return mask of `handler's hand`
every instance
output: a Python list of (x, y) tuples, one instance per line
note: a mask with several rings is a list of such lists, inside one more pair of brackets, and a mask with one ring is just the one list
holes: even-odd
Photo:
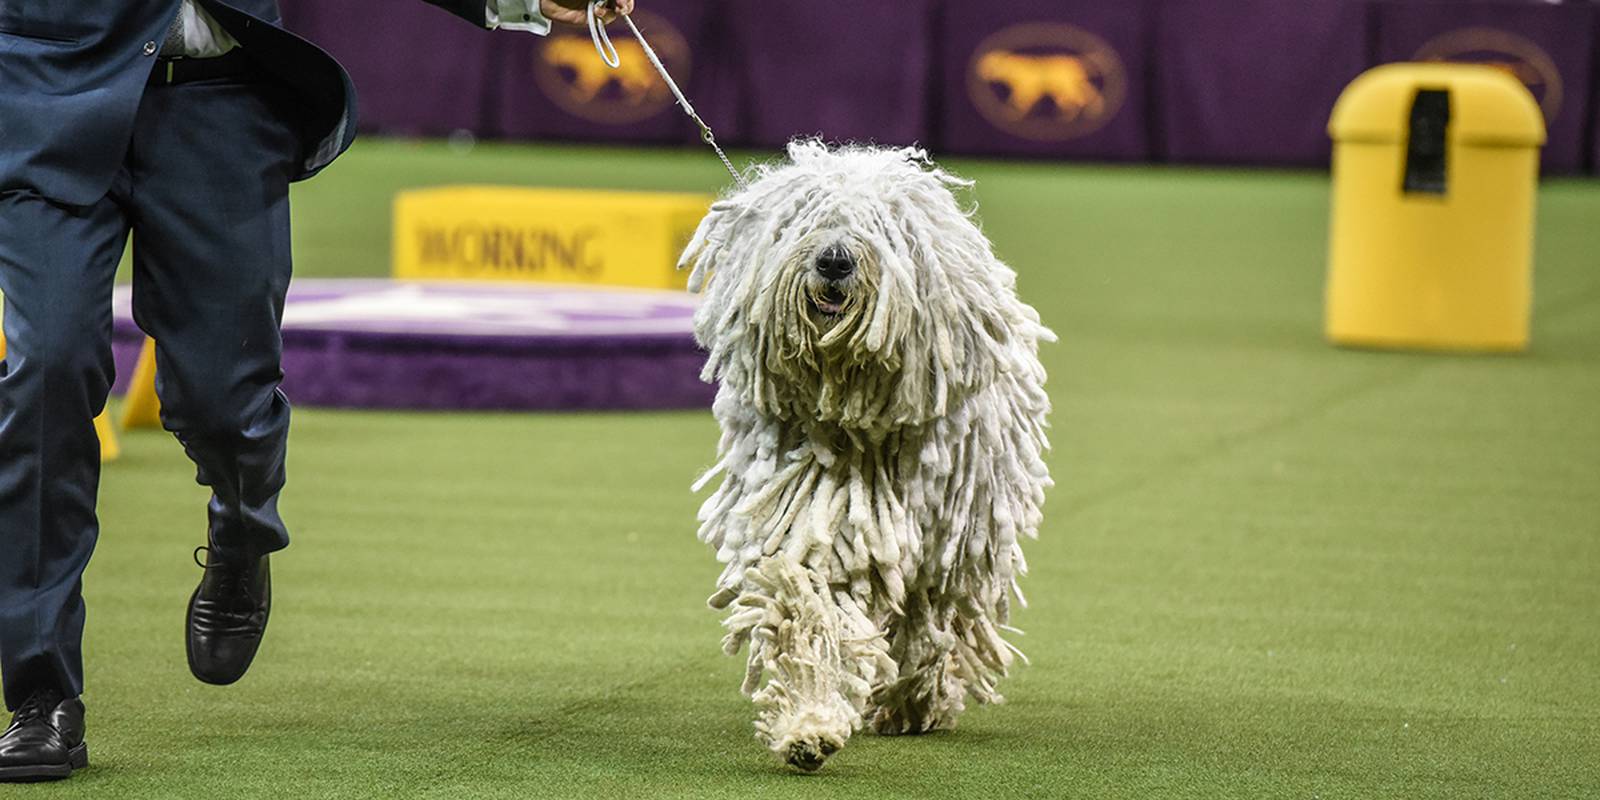
[[(586, 24), (586, 12), (589, 0), (540, 0), (540, 12), (548, 19), (554, 22), (578, 25)], [(606, 24), (616, 19), (619, 15), (631, 13), (634, 6), (634, 0), (610, 0), (599, 9), (601, 17)]]

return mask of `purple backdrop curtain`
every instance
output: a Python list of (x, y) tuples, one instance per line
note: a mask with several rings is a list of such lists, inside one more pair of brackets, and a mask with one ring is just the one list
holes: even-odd
[[(676, 105), (668, 87), (659, 78), (626, 25), (617, 22), (609, 28), (622, 67), (613, 71), (601, 61), (585, 28), (558, 28), (549, 38), (502, 33), (491, 38), (489, 58), (496, 76), (493, 134), (513, 138), (558, 139), (640, 142), (689, 142), (697, 138), (698, 131)], [(714, 4), (699, 0), (648, 0), (632, 17), (696, 108), (724, 140), (736, 140), (738, 99), (724, 64), (719, 61), (728, 50), (717, 45), (724, 35)]]
[[(825, 14), (812, 6), (733, 0), (642, 0), (637, 19), (725, 144), (775, 147), (795, 136), (821, 134), (830, 139), (925, 144), (946, 153), (1103, 159), (1266, 164), (1324, 164), (1328, 157), (1325, 123), (1335, 97), (1361, 69), (1388, 61), (1439, 58), (1496, 62), (1524, 77), (1546, 108), (1550, 133), (1544, 166), (1560, 173), (1600, 164), (1600, 112), (1595, 75), (1600, 56), (1600, 3), (1505, 0), (1137, 0), (1115, 4), (1085, 0), (914, 0), (840, 7)], [(581, 29), (566, 29), (550, 40), (519, 33), (482, 31), (420, 2), (333, 3), (322, 0), (282, 0), (287, 24), (330, 50), (349, 68), (361, 94), (361, 129), (404, 135), (442, 135), (458, 129), (511, 138), (688, 143), (697, 133), (675, 107), (623, 27), (613, 26), (625, 69), (605, 70)]]
[(826, 8), (810, 3), (729, 1), (716, 4), (728, 22), (728, 45), (734, 56), (730, 65), (736, 74), (744, 104), (744, 143), (767, 147), (778, 146), (797, 136), (824, 134), (831, 140), (906, 144), (928, 141), (930, 73), (934, 56), (931, 31), (933, 0), (897, 0), (880, 3), (853, 3)]
[(1530, 2), (1424, 2), (1417, 0), (1383, 0), (1374, 4), (1375, 61), (1449, 60), (1493, 63), (1510, 70), (1526, 83), (1544, 108), (1549, 136), (1542, 161), (1546, 171), (1574, 172), (1583, 168), (1588, 144), (1595, 41), (1595, 6), (1587, 3), (1550, 4)]
[(1165, 155), (1172, 161), (1266, 164), (1327, 164), (1331, 152), (1325, 126), (1333, 104), (1346, 85), (1367, 67), (1367, 32), (1363, 5), (1349, 0), (1233, 0), (1224, 4), (1211, 0), (1171, 0), (1163, 5), (1158, 24), (1156, 69), (1162, 108), (1160, 128)]
[(1153, 155), (1150, 128), (1152, 3), (1142, 0), (1109, 4), (1096, 0), (1018, 0), (1004, 4), (953, 1), (944, 3), (939, 22), (940, 50), (943, 60), (939, 89), (941, 150), (1000, 155), (1067, 156), (1120, 160), (1148, 159)]
[(487, 101), (496, 77), (489, 70), (488, 47), (497, 35), (421, 2), (394, 2), (381, 5), (310, 0), (281, 0), (286, 26), (315, 42), (335, 56), (348, 69), (358, 89), (360, 129), (403, 135), (438, 136), (460, 129), (485, 132)]

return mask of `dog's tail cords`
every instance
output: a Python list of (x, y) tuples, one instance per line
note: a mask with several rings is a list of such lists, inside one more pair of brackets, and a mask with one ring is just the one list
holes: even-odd
[[(740, 189), (745, 188), (745, 181), (718, 144), (710, 127), (698, 114), (680, 89), (641, 32), (628, 15), (621, 15), (624, 21), (640, 44), (646, 56), (674, 95), (678, 104), (700, 129), (701, 139), (713, 149)], [(616, 70), (620, 65), (620, 57), (597, 13), (610, 0), (591, 0), (587, 8), (587, 22), (592, 41), (599, 56), (610, 67)]]

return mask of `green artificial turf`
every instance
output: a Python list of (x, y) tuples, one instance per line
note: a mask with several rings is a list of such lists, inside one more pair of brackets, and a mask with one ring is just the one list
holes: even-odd
[[(1009, 704), (969, 711), (957, 732), (897, 740), (860, 735), (817, 776), (790, 775), (757, 747), (738, 687), (742, 661), (720, 655), (718, 616), (703, 606), (719, 567), (696, 538), (690, 481), (712, 458), (716, 432), (708, 413), (454, 415), (297, 411), (284, 510), (296, 543), (274, 559), (276, 601), (269, 635), (252, 673), (234, 688), (203, 687), (187, 675), (182, 648), (182, 608), (199, 575), (188, 554), (202, 537), (204, 495), (176, 444), (161, 433), (132, 433), (103, 481), (101, 548), (89, 572), (88, 700), (93, 767), (66, 785), (0, 789), (4, 797), (297, 798), (931, 798), (1571, 798), (1600, 796), (1600, 221), (1600, 183), (1551, 182), (1541, 191), (1535, 348), (1518, 357), (1426, 356), (1333, 350), (1319, 339), (1328, 186), (1325, 175), (949, 161), (973, 179), (986, 229), (1061, 342), (1044, 350), (1054, 401), (1054, 489), (1040, 541), (1030, 546), (1023, 647), (1033, 660), (1004, 685)], [(714, 191), (726, 177), (706, 152), (482, 146), (467, 154), (436, 145), (366, 141), (295, 197), (300, 276), (379, 275), (387, 270), (389, 195), (402, 187), (460, 181)]]

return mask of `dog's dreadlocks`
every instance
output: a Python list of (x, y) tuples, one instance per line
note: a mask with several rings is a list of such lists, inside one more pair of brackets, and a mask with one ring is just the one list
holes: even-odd
[[(1016, 651), (1003, 637), (1016, 580), (1026, 569), (1020, 542), (1036, 535), (1049, 476), (1045, 463), (1047, 398), (1037, 344), (1055, 338), (1015, 293), (1015, 278), (951, 191), (970, 185), (933, 165), (921, 149), (844, 148), (804, 140), (789, 146), (789, 163), (760, 168), (749, 186), (716, 202), (687, 247), (681, 263), (694, 266), (690, 286), (706, 295), (695, 321), (697, 339), (710, 353), (703, 377), (721, 382), (714, 410), (723, 429), (719, 461), (696, 486), (724, 477), (700, 511), (700, 536), (726, 565), (711, 604), (728, 608), (726, 650), (751, 644), (746, 689), (759, 704), (758, 737), (795, 766), (815, 769), (867, 718), (882, 733), (918, 732), (953, 725), (966, 697), (992, 702)], [(824, 282), (813, 265), (831, 247), (857, 265), (849, 279)], [(820, 305), (823, 291), (841, 295)]]

